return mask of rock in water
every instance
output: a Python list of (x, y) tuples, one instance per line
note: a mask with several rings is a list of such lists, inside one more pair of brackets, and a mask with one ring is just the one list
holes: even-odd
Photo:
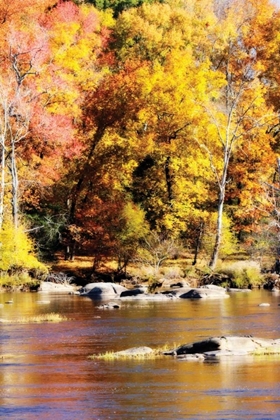
[(91, 297), (91, 298), (104, 299), (119, 298), (121, 293), (127, 290), (126, 288), (121, 286), (114, 283), (105, 283), (100, 282), (96, 283), (90, 283), (88, 284), (80, 290), (80, 295), (83, 295)]
[(280, 339), (266, 339), (248, 336), (223, 336), (221, 337), (213, 337), (200, 341), (183, 345), (171, 351), (163, 353), (165, 354), (178, 356), (200, 354), (204, 355), (205, 358), (209, 357), (214, 358), (214, 357), (229, 356), (252, 355), (271, 355), (280, 354)]

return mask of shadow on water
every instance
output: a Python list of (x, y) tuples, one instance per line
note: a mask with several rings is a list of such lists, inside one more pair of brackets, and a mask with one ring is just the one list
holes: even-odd
[[(217, 300), (182, 300), (166, 302), (123, 302), (119, 310), (101, 310), (97, 308), (99, 303), (85, 297), (64, 295), (20, 294), (0, 295), (0, 317), (12, 321), (1, 325), (0, 352), (0, 417), (19, 420), (48, 419), (138, 419), (278, 419), (280, 410), (280, 367), (279, 358), (271, 357), (221, 359), (218, 363), (177, 360), (169, 356), (153, 360), (110, 360), (88, 359), (89, 355), (121, 350), (130, 347), (144, 345), (155, 347), (167, 344), (172, 348), (177, 345), (216, 335), (252, 335), (267, 338), (280, 338), (279, 311), (280, 297), (266, 291), (253, 291), (249, 293), (232, 294), (229, 299)], [(22, 316), (31, 316), (51, 312), (59, 313), (67, 317), (67, 321), (55, 324), (19, 324), (12, 322)], [(263, 301), (271, 304), (266, 307), (257, 306)], [(13, 304), (4, 304), (13, 298)]]

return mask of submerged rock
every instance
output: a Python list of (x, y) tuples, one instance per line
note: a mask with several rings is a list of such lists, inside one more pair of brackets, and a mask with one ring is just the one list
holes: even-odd
[(120, 307), (120, 305), (114, 302), (109, 302), (108, 304), (104, 304), (97, 307), (97, 309), (119, 309)]
[(250, 289), (245, 289), (231, 288), (227, 288), (227, 291), (231, 293), (247, 293), (253, 291)]

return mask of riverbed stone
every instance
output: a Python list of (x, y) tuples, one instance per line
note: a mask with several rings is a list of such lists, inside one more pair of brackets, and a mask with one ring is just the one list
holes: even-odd
[(166, 290), (162, 291), (161, 294), (166, 295), (171, 295), (178, 298), (182, 295), (189, 292), (192, 288), (188, 286), (180, 288), (173, 288)]
[(212, 285), (207, 285), (209, 286), (204, 286), (197, 288), (193, 288), (182, 293), (179, 293), (179, 297), (183, 299), (192, 299), (211, 298), (228, 298), (229, 296), (227, 293), (226, 289), (223, 288), (218, 286)]
[(120, 307), (120, 305), (118, 303), (114, 302), (108, 302), (107, 304), (103, 304), (97, 307), (97, 309), (119, 309)]
[(83, 296), (88, 296), (92, 298), (103, 299), (119, 298), (122, 292), (128, 290), (124, 287), (120, 285), (113, 283), (110, 282), (106, 283), (100, 282), (96, 282), (98, 283), (90, 283), (85, 286), (81, 289), (80, 290), (80, 295)]
[(122, 301), (123, 300), (127, 300), (146, 301), (166, 301), (176, 299), (176, 298), (177, 297), (170, 293), (142, 293), (132, 296), (121, 296)]

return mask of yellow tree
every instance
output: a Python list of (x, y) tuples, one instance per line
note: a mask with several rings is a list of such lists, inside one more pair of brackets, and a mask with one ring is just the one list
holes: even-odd
[[(185, 230), (188, 219), (196, 213), (199, 226), (201, 222), (200, 218), (207, 215), (206, 203), (212, 176), (209, 163), (196, 144), (196, 138), (203, 135), (202, 125), (207, 123), (203, 115), (203, 105), (209, 98), (215, 98), (221, 84), (220, 76), (211, 69), (210, 55), (211, 39), (209, 35), (215, 28), (215, 16), (210, 4), (188, 1), (182, 7), (175, 4), (162, 4), (144, 5), (136, 10), (125, 11), (117, 20), (115, 30), (115, 47), (118, 60), (125, 61), (127, 57), (144, 60), (149, 67), (149, 74), (143, 86), (145, 101), (138, 117), (142, 124), (137, 131), (143, 145), (148, 137), (151, 142), (146, 155), (134, 173), (133, 191), (135, 200), (143, 202), (152, 226), (174, 236)], [(203, 6), (208, 13), (203, 15)]]

